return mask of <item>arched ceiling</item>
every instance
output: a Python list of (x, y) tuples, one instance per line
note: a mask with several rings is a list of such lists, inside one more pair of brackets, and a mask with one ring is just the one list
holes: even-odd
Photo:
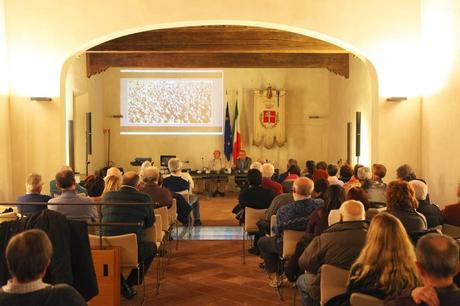
[(272, 29), (244, 26), (197, 26), (146, 31), (117, 38), (98, 45), (86, 51), (87, 59), (87, 73), (88, 77), (106, 70), (110, 67), (154, 68), (325, 68), (344, 77), (349, 78), (349, 51), (324, 41), (295, 33)]

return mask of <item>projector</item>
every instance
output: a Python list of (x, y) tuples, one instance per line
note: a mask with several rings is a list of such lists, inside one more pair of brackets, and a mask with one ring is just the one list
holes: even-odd
[(137, 158), (133, 158), (135, 159), (129, 163), (133, 166), (140, 166), (146, 161), (152, 162), (152, 158), (150, 157), (135, 157)]

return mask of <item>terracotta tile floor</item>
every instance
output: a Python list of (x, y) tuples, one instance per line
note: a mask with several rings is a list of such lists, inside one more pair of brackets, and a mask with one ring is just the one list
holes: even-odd
[[(146, 292), (145, 305), (186, 305), (190, 306), (197, 305), (209, 306), (214, 305), (222, 306), (245, 305), (292, 305), (294, 290), (290, 284), (286, 283), (281, 290), (285, 301), (280, 300), (275, 289), (269, 287), (267, 275), (258, 266), (260, 259), (253, 255), (247, 255), (246, 264), (242, 264), (241, 253), (241, 241), (180, 241), (179, 251), (174, 251), (161, 285), (160, 294), (156, 296), (155, 285), (156, 281), (155, 274), (157, 266), (152, 267), (146, 277)], [(131, 306), (140, 305), (143, 288), (139, 287), (137, 297), (130, 301), (122, 299), (122, 305)], [(301, 304), (297, 293), (297, 305)]]

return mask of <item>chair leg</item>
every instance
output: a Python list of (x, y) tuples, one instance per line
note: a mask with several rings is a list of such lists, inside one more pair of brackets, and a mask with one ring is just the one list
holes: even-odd
[(278, 261), (278, 266), (276, 270), (276, 280), (277, 284), (276, 288), (278, 296), (281, 301), (284, 301), (284, 299), (281, 291), (282, 279), (284, 262), (282, 258), (280, 257)]
[(175, 221), (176, 237), (176, 250), (178, 250), (179, 246), (179, 232), (177, 220)]
[(156, 295), (159, 295), (160, 285), (160, 277), (161, 261), (161, 255), (160, 257), (158, 253), (157, 259), (158, 258), (156, 281)]
[(243, 226), (242, 235), (242, 250), (243, 264), (246, 264), (245, 257), (245, 233), (244, 228)]
[(293, 289), (294, 287), (293, 300), (293, 306), (297, 305), (296, 304), (297, 291), (298, 289), (295, 283), (294, 282)]

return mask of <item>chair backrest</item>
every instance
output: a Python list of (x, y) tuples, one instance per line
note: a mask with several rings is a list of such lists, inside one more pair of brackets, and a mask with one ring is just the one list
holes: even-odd
[(297, 243), (302, 237), (305, 233), (305, 231), (284, 230), (283, 233), (283, 258), (287, 259), (291, 257), (295, 252), (296, 247)]
[(163, 241), (162, 240), (162, 225), (163, 221), (162, 220), (162, 216), (159, 214), (155, 214), (156, 221), (153, 227), (155, 227), (155, 232), (156, 236), (154, 241), (159, 242)]
[[(161, 223), (158, 224), (161, 224), (161, 228), (163, 231), (167, 231), (169, 227), (168, 216), (168, 211), (167, 207), (164, 207), (164, 206), (153, 210), (156, 216), (157, 214), (161, 215)], [(159, 220), (154, 221), (157, 222), (159, 222)]]
[(332, 298), (338, 295), (345, 293), (346, 291), (349, 274), (349, 271), (327, 264), (323, 264), (321, 267), (320, 293), (321, 295), (321, 305), (323, 305)]
[(169, 223), (170, 225), (174, 224), (177, 218), (177, 201), (174, 197), (172, 200), (172, 205), (168, 210), (168, 215)]
[(266, 209), (256, 209), (248, 207), (245, 207), (245, 215), (244, 230), (249, 233), (252, 233), (259, 232), (259, 230), (256, 224), (259, 220), (264, 218), (264, 215), (266, 211)]
[(10, 221), (14, 221), (18, 219), (18, 214), (15, 212), (7, 212), (9, 213), (4, 213), (0, 214), (0, 223)]
[(442, 233), (455, 239), (460, 238), (460, 227), (448, 224), (443, 224), (442, 229)]
[[(102, 236), (102, 245), (107, 247), (116, 247), (120, 248), (120, 264), (121, 268), (136, 268), (138, 265), (138, 254), (137, 237), (135, 233), (126, 234), (114, 236)], [(100, 237), (97, 235), (91, 235), (90, 233), (89, 238), (91, 248), (95, 248), (96, 249), (100, 247)]]
[(353, 293), (350, 298), (350, 305), (353, 306), (383, 306), (384, 304), (383, 300), (381, 300), (372, 296), (359, 293)]
[(187, 202), (188, 203), (190, 204), (190, 194), (189, 190), (182, 190), (184, 191), (175, 192), (178, 194), (182, 195)]
[(270, 221), (270, 236), (275, 236), (275, 234), (273, 230), (273, 229), (276, 225), (276, 214), (274, 215), (272, 215)]

